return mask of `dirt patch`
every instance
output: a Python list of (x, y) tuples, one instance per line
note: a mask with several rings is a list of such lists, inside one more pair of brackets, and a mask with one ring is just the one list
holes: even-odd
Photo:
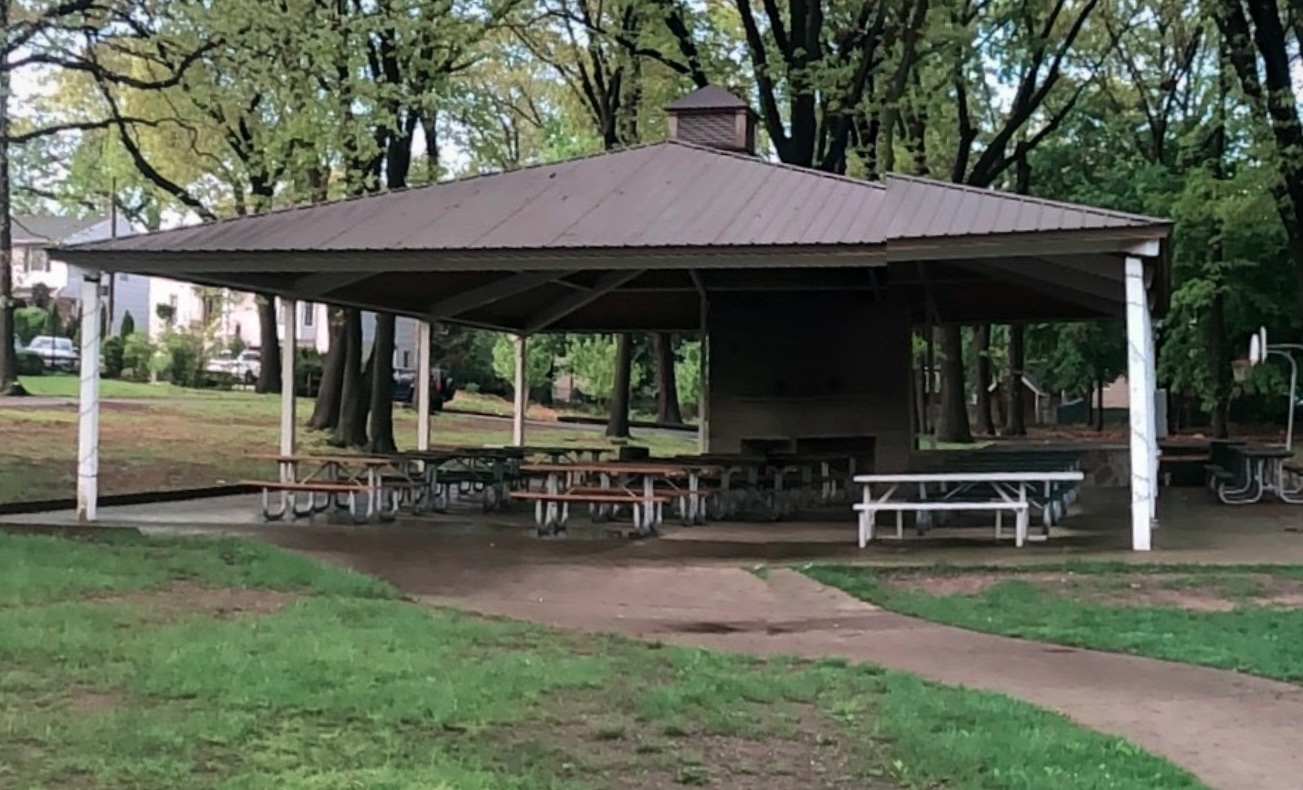
[(864, 766), (863, 755), (854, 755), (839, 729), (810, 705), (790, 705), (782, 734), (766, 734), (749, 737), (710, 734), (670, 724), (639, 721), (632, 716), (565, 704), (562, 711), (551, 705), (549, 719), (519, 724), (491, 734), (496, 742), (512, 744), (506, 751), (528, 761), (550, 760), (561, 766), (565, 777), (615, 790), (701, 786), (734, 790), (895, 790), (900, 786), (885, 779), (867, 779), (854, 766)]
[(928, 574), (924, 573), (886, 574), (881, 579), (890, 588), (939, 596), (979, 596), (998, 584), (1014, 581), (1030, 584), (1049, 595), (1116, 606), (1153, 607), (1170, 607), (1203, 612), (1225, 612), (1244, 606), (1261, 606), (1281, 608), (1303, 608), (1303, 579), (1286, 578), (1264, 573), (1133, 573), (1083, 574), (1068, 572), (1046, 572), (1026, 573), (985, 571), (969, 573)]
[(148, 611), (152, 620), (170, 621), (197, 614), (220, 619), (231, 619), (242, 616), (272, 614), (300, 597), (294, 594), (264, 589), (211, 588), (188, 582), (175, 582), (162, 588), (97, 598), (98, 602), (134, 606)]

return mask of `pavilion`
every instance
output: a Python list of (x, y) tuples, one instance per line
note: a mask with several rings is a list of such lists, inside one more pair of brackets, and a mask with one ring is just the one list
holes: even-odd
[[(688, 95), (669, 107), (668, 141), (551, 164), (66, 248), (64, 259), (92, 271), (154, 274), (202, 284), (277, 295), (293, 316), (294, 300), (311, 300), (418, 318), (421, 342), (428, 349), (432, 321), (509, 331), (521, 340), (540, 332), (666, 331), (699, 334), (709, 342), (703, 380), (702, 449), (718, 454), (748, 450), (837, 451), (867, 458), (879, 472), (905, 468), (915, 448), (911, 417), (911, 339), (914, 326), (958, 323), (1072, 320), (1125, 316), (1127, 325), (1133, 549), (1148, 550), (1157, 490), (1153, 316), (1166, 311), (1168, 276), (1165, 247), (1171, 224), (1164, 220), (899, 175), (872, 183), (768, 161), (755, 155), (755, 117), (744, 102), (712, 86)], [(84, 319), (78, 513), (94, 521), (96, 508), (99, 322)], [(294, 399), (287, 389), (282, 411), (282, 453), (292, 455), (295, 445)], [(428, 392), (422, 390), (418, 447), (429, 446)], [(82, 315), (98, 314), (100, 291), (88, 277)], [(518, 398), (515, 438), (523, 442), (523, 408)], [(295, 354), (283, 354), (284, 376), (291, 381)], [(295, 347), (293, 322), (286, 322), (284, 344)], [(523, 392), (523, 365), (517, 364), (517, 393)], [(423, 374), (430, 363), (424, 350), (418, 354)]]

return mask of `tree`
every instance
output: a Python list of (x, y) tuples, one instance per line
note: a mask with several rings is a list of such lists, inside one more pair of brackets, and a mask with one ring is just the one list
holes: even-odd
[(991, 350), (991, 324), (983, 324), (978, 327), (975, 333), (974, 340), (976, 355), (976, 393), (977, 413), (980, 431), (987, 436), (995, 435), (995, 426), (992, 411), (991, 391), (992, 377)]
[(613, 361), (614, 371), (613, 390), (608, 403), (609, 409), (609, 417), (606, 433), (607, 437), (626, 438), (630, 436), (630, 422), (629, 418), (632, 365), (632, 336), (628, 333), (617, 334), (615, 357)]
[(656, 333), (652, 335), (655, 362), (656, 400), (656, 418), (658, 422), (666, 424), (682, 424), (683, 420), (680, 405), (677, 378), (674, 339), (670, 333)]
[(1269, 131), (1277, 179), (1271, 185), (1278, 213), (1287, 234), (1300, 294), (1303, 299), (1303, 161), (1298, 154), (1303, 148), (1303, 128), (1292, 80), (1294, 56), (1303, 40), (1303, 19), (1298, 16), (1300, 9), (1291, 4), (1284, 16), (1275, 0), (1221, 0), (1214, 4), (1216, 22), (1226, 41), (1228, 55), (1249, 108)]
[(309, 422), (309, 427), (316, 430), (332, 430), (338, 425), (346, 364), (345, 311), (332, 307), (329, 311), (329, 348), (323, 363), (323, 373), (320, 387)]

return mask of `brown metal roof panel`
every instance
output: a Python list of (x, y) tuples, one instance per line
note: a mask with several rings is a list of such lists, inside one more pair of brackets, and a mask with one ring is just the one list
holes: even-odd
[[(782, 191), (786, 173), (777, 168), (741, 166), (729, 168), (729, 173), (716, 185), (717, 198), (701, 208), (696, 217), (689, 220), (682, 229), (687, 243), (710, 245), (730, 245), (745, 244), (750, 236), (741, 231), (748, 223), (746, 219), (755, 206), (769, 202), (769, 198)], [(783, 211), (781, 204), (775, 204), (773, 211)]]
[[(482, 247), (503, 228), (520, 223), (520, 214), (530, 205), (543, 200), (558, 182), (570, 181), (568, 177), (579, 163), (571, 162), (480, 177), (466, 182), (455, 182), (424, 191), (418, 215), (405, 223), (398, 243), (409, 249), (473, 249)], [(393, 235), (400, 235), (396, 222), (391, 228)]]
[(600, 159), (588, 160), (567, 172), (559, 172), (549, 185), (509, 216), (504, 217), (474, 245), (496, 248), (518, 248), (559, 246), (590, 247), (623, 246), (628, 236), (628, 223), (612, 224), (602, 228), (582, 220), (604, 200), (618, 203), (621, 196), (617, 192), (623, 184), (637, 183), (639, 173), (656, 155), (649, 149), (640, 149)]

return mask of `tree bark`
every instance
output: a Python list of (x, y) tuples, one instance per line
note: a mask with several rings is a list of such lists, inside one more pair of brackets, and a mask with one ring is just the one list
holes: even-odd
[(1025, 327), (1020, 324), (1010, 325), (1009, 340), (1009, 370), (1007, 392), (1008, 406), (1006, 411), (1007, 417), (1005, 436), (1026, 436), (1024, 400), (1023, 372), (1025, 364)]
[(313, 413), (309, 422), (309, 427), (317, 430), (332, 430), (338, 425), (347, 351), (344, 331), (345, 311), (332, 307), (329, 311), (329, 345), (323, 365), (323, 374)]
[(941, 409), (936, 438), (941, 442), (964, 444), (973, 442), (968, 416), (964, 382), (964, 364), (962, 350), (962, 334), (960, 325), (952, 324), (940, 329), (942, 362)]
[[(8, 65), (0, 64), (0, 142), (0, 168), (0, 396), (15, 394), (19, 391), (17, 376), (17, 360), (14, 352), (15, 330), (12, 272), (12, 236), (10, 171), (8, 138), (10, 130), (9, 113), (10, 73)], [(0, 0), (0, 30), (9, 32), (9, 0)]]
[(657, 403), (657, 421), (666, 424), (682, 424), (683, 420), (677, 386), (675, 359), (672, 334), (668, 333), (656, 333), (652, 335), (653, 347), (656, 359)]
[(1104, 397), (1106, 384), (1102, 377), (1097, 382), (1096, 390), (1097, 406), (1095, 413), (1095, 428), (1097, 432), (1102, 432), (1104, 428), (1104, 417), (1105, 413), (1104, 404)]
[(993, 419), (990, 387), (992, 382), (992, 370), (990, 356), (991, 324), (983, 324), (976, 328), (974, 343), (976, 348), (976, 394), (977, 416), (981, 433), (990, 437), (996, 434), (995, 424)]
[[(277, 303), (273, 296), (256, 295), (260, 326), (260, 372), (254, 390), (259, 393), (278, 393), (282, 391), (281, 370), (281, 354), (277, 316)], [(297, 318), (292, 315), (286, 315), (285, 320), (292, 321)]]
[(362, 375), (363, 344), (360, 312), (351, 308), (344, 311), (342, 334), (345, 348), (345, 358), (343, 367), (339, 418), (329, 442), (332, 446), (343, 447), (364, 446), (367, 440), (365, 419), (367, 411), (367, 387)]
[(1214, 402), (1212, 412), (1212, 430), (1215, 439), (1229, 439), (1229, 412), (1232, 387), (1231, 361), (1226, 338), (1226, 330), (1224, 296), (1219, 285), (1214, 292), (1208, 318), (1208, 351), (1214, 379), (1213, 386)]
[(377, 314), (375, 335), (370, 363), (371, 370), (370, 383), (370, 439), (366, 451), (374, 453), (392, 453), (397, 452), (393, 426), (393, 359), (395, 344), (395, 316), (391, 313)]
[(617, 345), (615, 359), (614, 384), (609, 403), (609, 417), (606, 436), (616, 438), (628, 438), (630, 434), (629, 417), (632, 368), (632, 337), (627, 333), (620, 333), (617, 338)]

